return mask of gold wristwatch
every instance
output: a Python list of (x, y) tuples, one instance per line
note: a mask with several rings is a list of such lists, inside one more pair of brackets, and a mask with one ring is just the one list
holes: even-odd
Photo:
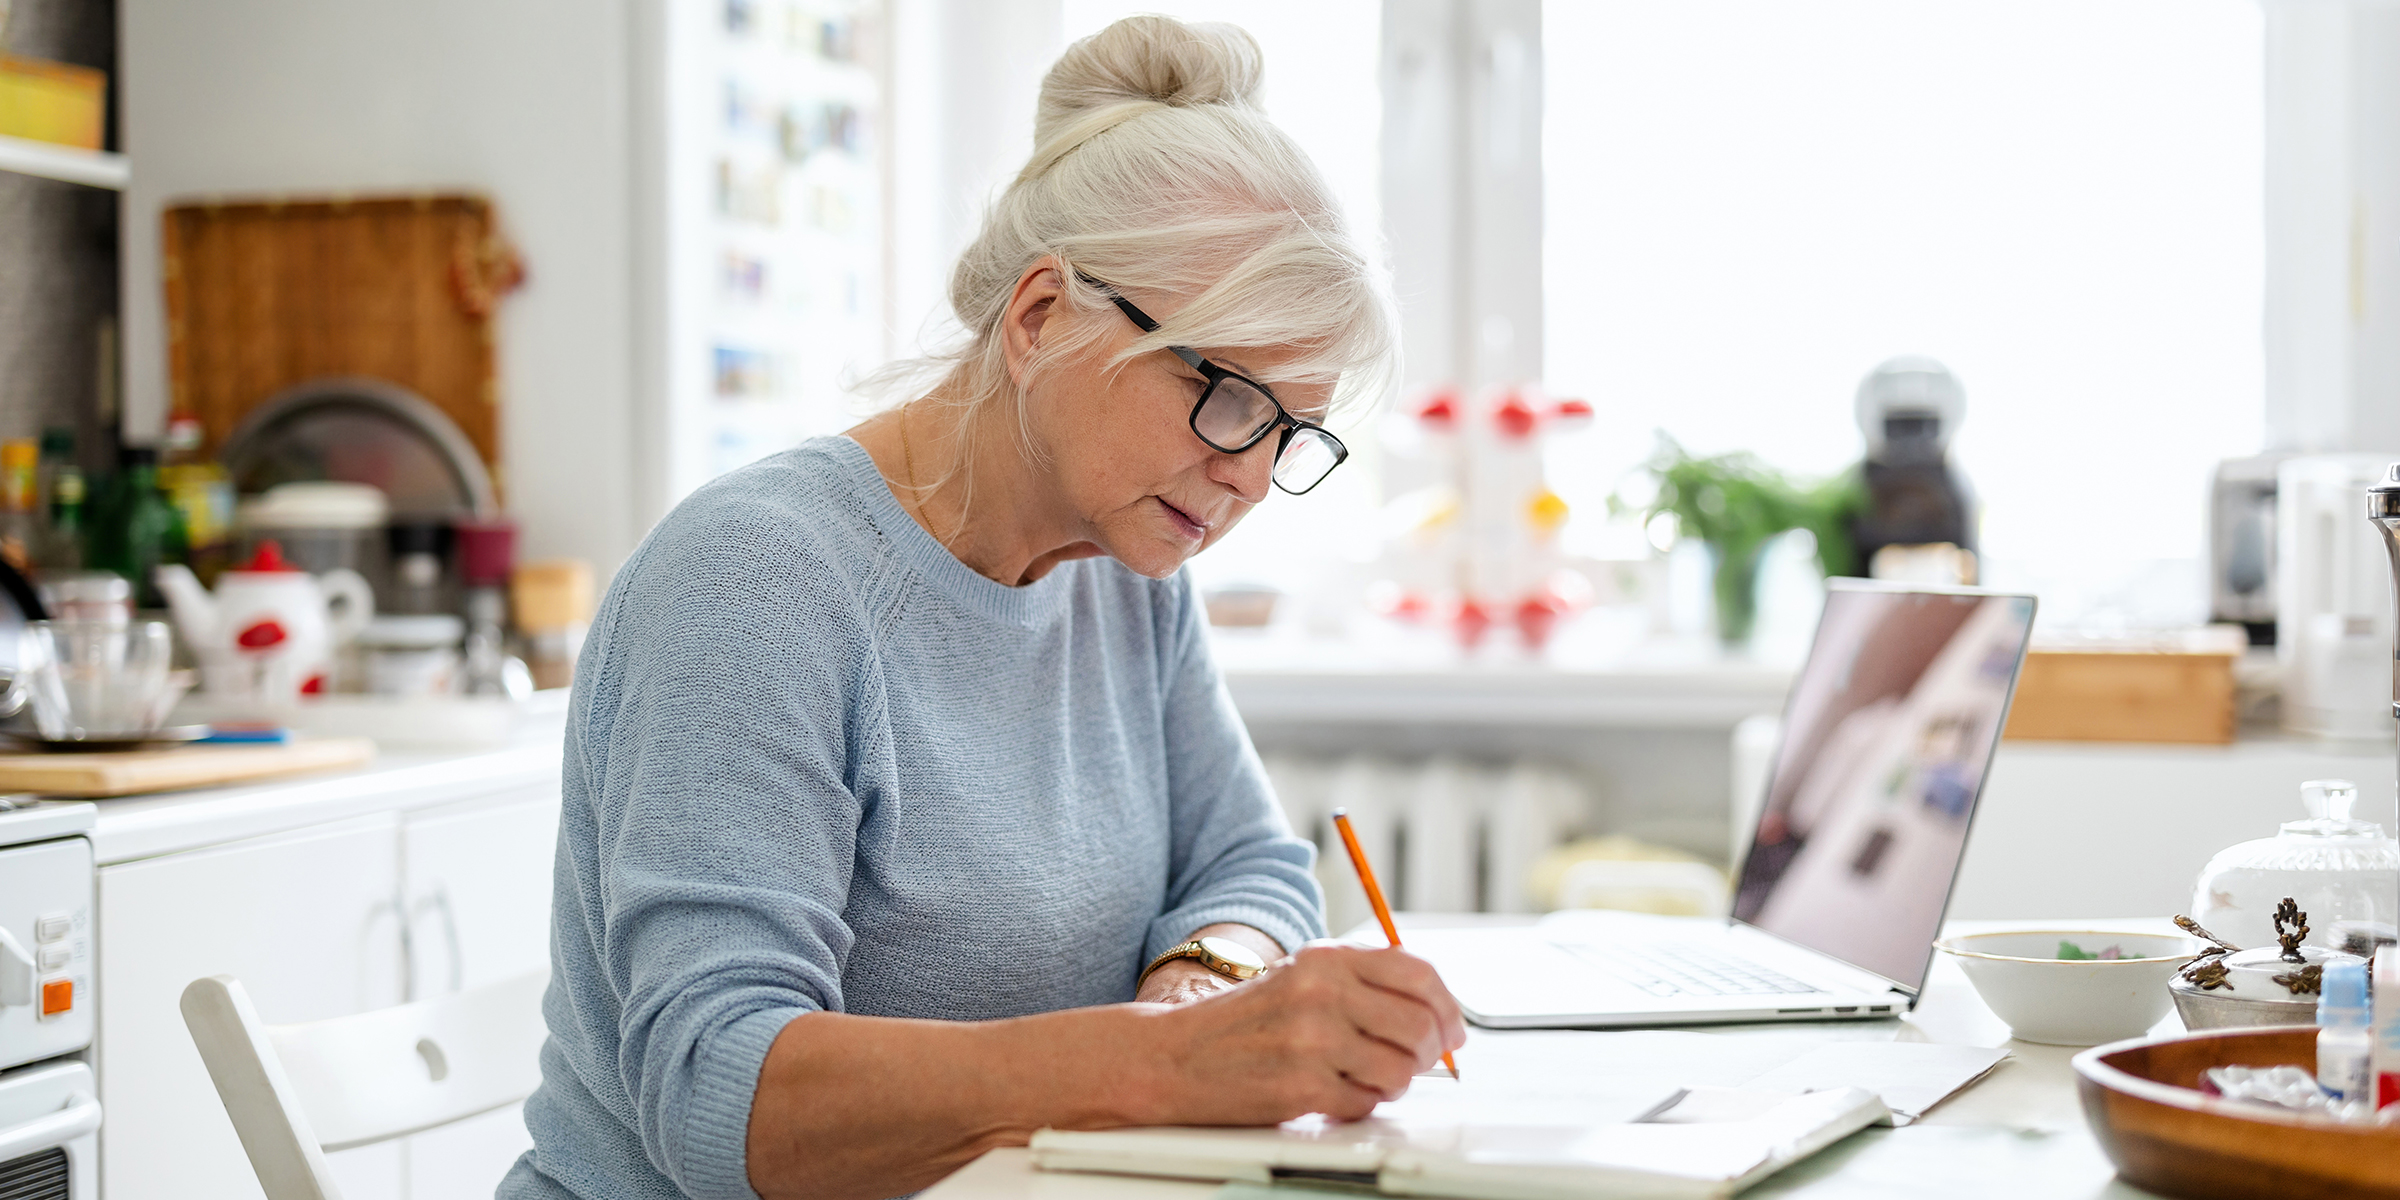
[(1194, 958), (1211, 971), (1238, 982), (1255, 978), (1266, 970), (1267, 964), (1255, 951), (1236, 941), (1218, 937), (1206, 937), (1190, 941), (1167, 950), (1149, 963), (1137, 981), (1137, 990), (1159, 968), (1169, 962), (1184, 958)]

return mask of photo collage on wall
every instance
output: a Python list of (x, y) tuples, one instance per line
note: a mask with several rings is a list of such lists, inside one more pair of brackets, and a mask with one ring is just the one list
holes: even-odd
[(714, 413), (710, 470), (719, 473), (849, 424), (842, 384), (880, 361), (883, 350), (881, 108), (883, 5), (879, 0), (722, 0), (711, 56), (717, 90), (712, 125), (714, 279), (709, 362)]

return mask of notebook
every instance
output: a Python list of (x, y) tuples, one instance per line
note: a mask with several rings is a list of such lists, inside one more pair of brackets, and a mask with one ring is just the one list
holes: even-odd
[(1459, 1054), (1461, 1081), (1438, 1072), (1418, 1077), (1402, 1099), (1381, 1105), (1370, 1120), (1340, 1124), (1315, 1115), (1269, 1129), (1140, 1129), (1086, 1132), (1043, 1130), (1032, 1141), (1033, 1159), (1041, 1169), (1263, 1184), (1303, 1183), (1470, 1200), (1604, 1194), (1681, 1198), (1728, 1196), (1871, 1123), (1903, 1123), (1987, 1072), (2006, 1051), (1913, 1043), (1833, 1041), (1778, 1035), (1730, 1037), (1678, 1031), (1607, 1033), (1475, 1033)]
[[(1518, 1121), (1454, 1120), (1456, 1105), (1438, 1099), (1424, 1111), (1341, 1124), (1310, 1116), (1274, 1129), (1149, 1129), (1088, 1132), (1041, 1130), (1030, 1142), (1034, 1163), (1044, 1169), (1265, 1184), (1306, 1184), (1465, 1200), (1540, 1200), (1601, 1195), (1679, 1200), (1728, 1196), (1886, 1116), (1885, 1105), (1866, 1089), (1851, 1088), (1791, 1095), (1730, 1089), (1679, 1090), (1651, 1100), (1644, 1120), (1581, 1124), (1571, 1119), (1592, 1109)], [(1434, 1095), (1443, 1090), (1422, 1079), (1410, 1095)], [(1411, 1109), (1406, 1100), (1382, 1107)]]

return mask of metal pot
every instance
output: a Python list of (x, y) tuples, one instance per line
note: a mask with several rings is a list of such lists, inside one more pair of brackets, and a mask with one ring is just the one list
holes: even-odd
[(2204, 991), (2179, 977), (2169, 981), (2168, 987), (2179, 1015), (2187, 1030), (2284, 1025), (2315, 1025), (2317, 1006), (2313, 1000), (2277, 1000), (2236, 996), (2220, 991)]

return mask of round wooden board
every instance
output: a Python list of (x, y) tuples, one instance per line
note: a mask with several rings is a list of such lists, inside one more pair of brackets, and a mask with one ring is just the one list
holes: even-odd
[(2316, 1030), (2313, 1026), (2226, 1030), (2117, 1043), (2082, 1052), (2072, 1061), (2087, 1122), (2126, 1182), (2163, 1195), (2194, 1200), (2336, 1198), (2400, 1199), (2400, 1126), (2357, 1126), (2229, 1102), (2197, 1090), (2202, 1073), (2210, 1067), (2295, 1065), (2314, 1070)]

